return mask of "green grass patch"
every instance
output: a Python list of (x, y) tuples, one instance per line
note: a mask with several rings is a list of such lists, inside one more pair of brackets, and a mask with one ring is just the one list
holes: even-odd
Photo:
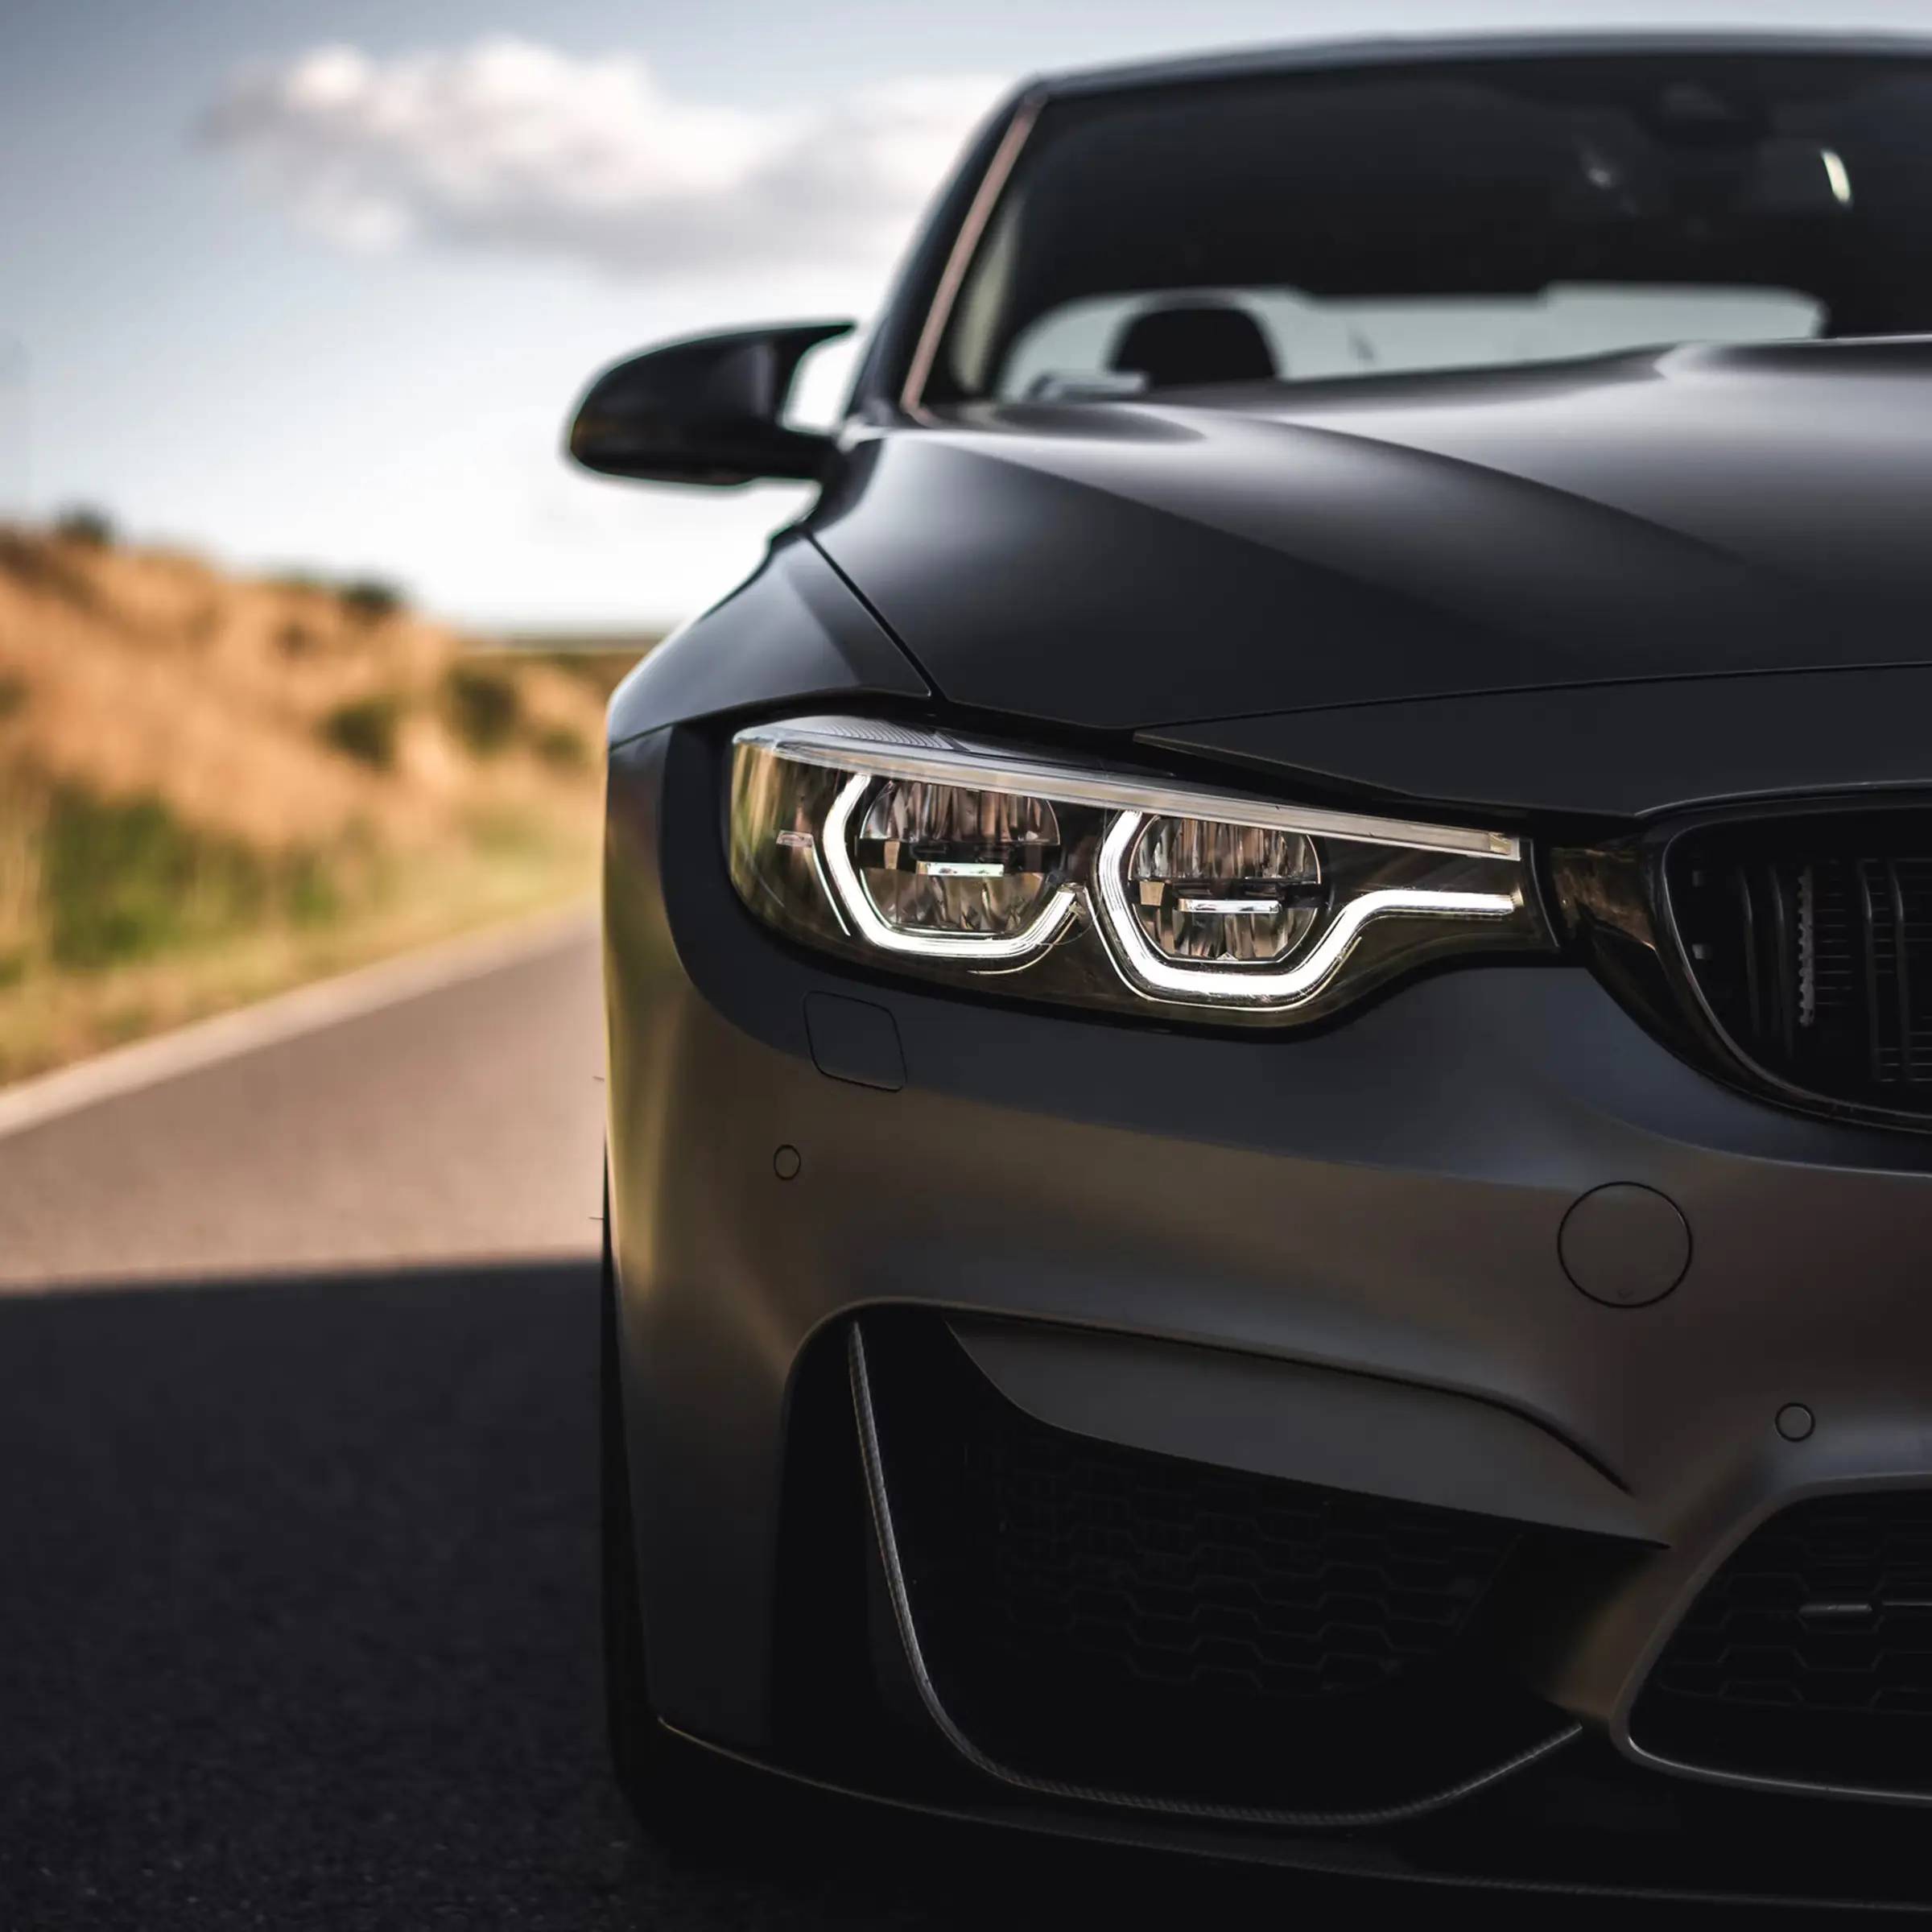
[(50, 800), (43, 845), (41, 892), (48, 952), (56, 967), (80, 971), (97, 970), (220, 939), (270, 919), (312, 925), (335, 916), (340, 896), (324, 860), (313, 852), (266, 855), (236, 840), (196, 829), (181, 821), (159, 797), (107, 799), (70, 783), (56, 787)]

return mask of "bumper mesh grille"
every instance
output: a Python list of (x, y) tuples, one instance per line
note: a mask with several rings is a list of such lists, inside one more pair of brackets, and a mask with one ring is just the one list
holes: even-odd
[(980, 1519), (996, 1527), (980, 1606), (986, 1629), (1005, 1653), (1022, 1662), (1063, 1652), (1127, 1683), (1200, 1688), (1236, 1696), (1287, 1699), (1376, 1688), (1410, 1666), (1440, 1657), (1463, 1632), (1516, 1540), (1508, 1524), (1180, 1463), (1025, 1426), (982, 1428), (963, 1443), (963, 1481)]
[(990, 1755), (1031, 1773), (1084, 1783), (1183, 1792), (1203, 1799), (1352, 1807), (1447, 1783), (1549, 1736), (1550, 1710), (1513, 1684), (1486, 1651), (1484, 1633), (1500, 1578), (1536, 1537), (1498, 1520), (1277, 1480), (1077, 1437), (1035, 1422), (997, 1393), (939, 1321), (876, 1315), (865, 1320), (874, 1404), (912, 1612), (934, 1686), (963, 1730)]
[(1892, 1492), (1816, 1499), (1788, 1509), (1758, 1530), (1728, 1560), (1680, 1625), (1652, 1672), (1632, 1724), (1638, 1744), (1686, 1762), (1810, 1783), (1932, 1790), (1932, 1494)]

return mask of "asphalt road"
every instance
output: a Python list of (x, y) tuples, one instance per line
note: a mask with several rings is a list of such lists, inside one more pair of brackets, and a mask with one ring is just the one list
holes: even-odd
[(1292, 1879), (935, 1828), (855, 1805), (805, 1815), (801, 1842), (749, 1836), (741, 1855), (703, 1862), (671, 1856), (634, 1829), (609, 1781), (600, 1728), (593, 1541), (594, 1271), (568, 1264), (16, 1298), (0, 1306), (0, 1927), (25, 1928), (570, 1928), (1245, 1926), (1335, 1896)]
[(445, 949), (130, 1052), (0, 1098), (0, 1290), (475, 1260), (586, 1257), (596, 1253), (602, 1136), (603, 1048), (595, 923), (588, 914)]
[[(803, 1927), (1331, 1925), (1366, 1910), (1416, 1921), (1468, 1903), (934, 1827), (865, 1806), (778, 1814), (728, 1856), (675, 1857), (634, 1828), (609, 1783), (601, 1736), (593, 1550), (595, 1269), (589, 1258), (599, 1121), (594, 960), (581, 932), (444, 985), (67, 1111), (0, 1137), (0, 1201), (16, 1292), (0, 1305), (0, 1932), (31, 1928)], [(487, 1245), (549, 1261), (480, 1261)], [(1508, 1920), (1547, 1922), (1539, 1900)]]

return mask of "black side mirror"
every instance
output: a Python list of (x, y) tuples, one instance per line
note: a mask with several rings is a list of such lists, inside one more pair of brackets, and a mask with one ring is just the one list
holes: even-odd
[(848, 333), (855, 325), (848, 320), (756, 328), (692, 338), (651, 349), (611, 367), (596, 378), (578, 407), (568, 434), (568, 452), (576, 462), (597, 473), (634, 479), (720, 486), (740, 485), (762, 478), (817, 480), (832, 445), (830, 437), (782, 427), (779, 420), (799, 361), (811, 347)]

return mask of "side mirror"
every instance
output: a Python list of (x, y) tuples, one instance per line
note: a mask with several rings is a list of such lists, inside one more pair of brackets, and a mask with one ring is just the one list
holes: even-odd
[(594, 380), (577, 408), (568, 433), (568, 452), (578, 464), (599, 473), (640, 480), (719, 486), (740, 485), (762, 478), (816, 480), (833, 445), (829, 436), (784, 427), (779, 419), (800, 360), (812, 347), (850, 332), (852, 322), (832, 321), (751, 328), (687, 339), (651, 349), (607, 369)]

